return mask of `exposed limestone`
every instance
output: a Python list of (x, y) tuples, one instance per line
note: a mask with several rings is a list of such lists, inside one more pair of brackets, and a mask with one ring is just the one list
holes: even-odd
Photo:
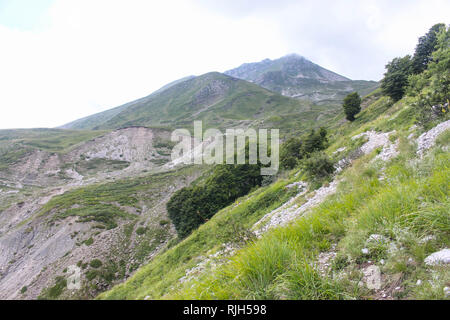
[(377, 290), (381, 289), (381, 272), (379, 267), (374, 265), (370, 265), (363, 270), (364, 277), (363, 279), (368, 289), (373, 290)]
[(441, 123), (430, 130), (426, 132), (419, 136), (417, 140), (417, 154), (421, 157), (423, 156), (424, 152), (434, 146), (436, 140), (439, 135), (450, 128), (450, 120)]
[(442, 264), (449, 264), (450, 262), (450, 249), (446, 248), (427, 256), (424, 261), (426, 265), (432, 266)]
[(303, 205), (300, 206), (294, 202), (297, 200), (307, 192), (306, 187), (305, 187), (295, 196), (283, 205), (267, 214), (256, 223), (254, 224), (253, 228), (257, 236), (261, 236), (265, 232), (277, 226), (282, 226), (296, 219), (306, 212), (309, 209), (319, 204), (328, 196), (335, 193), (338, 183), (336, 179), (326, 186), (323, 186), (314, 192), (314, 195), (307, 200)]
[(382, 151), (374, 159), (380, 159), (386, 161), (398, 155), (397, 146), (398, 148), (398, 142), (392, 143), (390, 142), (389, 137), (391, 134), (395, 133), (395, 130), (390, 132), (384, 133), (378, 133), (372, 130), (373, 131), (367, 131), (352, 137), (352, 141), (363, 136), (367, 137), (368, 141), (362, 145), (360, 149), (363, 154), (368, 154), (379, 147), (383, 147)]

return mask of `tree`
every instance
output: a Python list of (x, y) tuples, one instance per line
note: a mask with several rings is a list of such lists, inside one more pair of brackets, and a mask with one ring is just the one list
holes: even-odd
[(395, 58), (390, 62), (386, 66), (386, 72), (383, 79), (381, 81), (381, 87), (384, 94), (390, 97), (395, 101), (400, 100), (403, 96), (405, 92), (406, 88), (408, 84), (408, 77), (412, 72), (412, 64), (410, 54), (402, 58)]
[(433, 120), (440, 118), (449, 118), (450, 84), (450, 28), (441, 28), (437, 35), (437, 41), (434, 52), (432, 54), (432, 58), (425, 71), (419, 74), (410, 75), (409, 80), (408, 95), (415, 98), (412, 104), (416, 109), (417, 113), (416, 117), (419, 123), (425, 127), (433, 123)]
[[(248, 164), (248, 156), (245, 164), (227, 165), (228, 164), (216, 165), (212, 170), (211, 175), (195, 186), (185, 187), (175, 192), (166, 205), (168, 215), (174, 225), (179, 237), (184, 239), (194, 230), (211, 218), (216, 212), (230, 204), (238, 198), (248, 193), (254, 186), (261, 186), (262, 182), (261, 169), (261, 164)], [(246, 155), (248, 155), (248, 143), (246, 146)]]
[(301, 154), (302, 142), (299, 138), (290, 138), (283, 143), (280, 152), (280, 164), (282, 168), (291, 169), (297, 166), (298, 159), (302, 158)]
[(303, 167), (309, 179), (315, 180), (319, 180), (327, 177), (333, 173), (335, 169), (333, 161), (322, 151), (313, 153), (308, 159), (303, 161)]
[(317, 151), (324, 150), (328, 145), (327, 132), (325, 128), (321, 128), (317, 131), (312, 129), (309, 134), (300, 138), (291, 138), (282, 144), (280, 154), (280, 161), (281, 167), (288, 169), (292, 169), (298, 165), (299, 160), (309, 157), (310, 154)]
[(344, 98), (343, 105), (344, 111), (346, 115), (346, 119), (350, 121), (354, 121), (355, 117), (354, 116), (360, 112), (361, 108), (361, 98), (357, 92), (353, 92), (348, 95)]
[(414, 55), (412, 59), (412, 70), (414, 74), (418, 74), (424, 71), (427, 67), (430, 61), (432, 61), (432, 54), (436, 49), (437, 41), (438, 43), (437, 35), (441, 29), (445, 29), (447, 27), (442, 23), (433, 25), (429, 30), (424, 36), (420, 37), (417, 45), (415, 51)]

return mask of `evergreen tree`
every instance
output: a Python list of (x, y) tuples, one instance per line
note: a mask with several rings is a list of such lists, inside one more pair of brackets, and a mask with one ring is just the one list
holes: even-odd
[(355, 119), (355, 115), (360, 112), (361, 108), (361, 98), (357, 92), (353, 92), (348, 95), (344, 98), (343, 104), (343, 108), (346, 115), (346, 119), (350, 121), (354, 121)]

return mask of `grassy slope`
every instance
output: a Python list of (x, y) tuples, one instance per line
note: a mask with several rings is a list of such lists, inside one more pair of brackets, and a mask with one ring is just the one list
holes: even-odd
[(203, 170), (199, 167), (191, 166), (166, 172), (165, 172), (118, 180), (113, 182), (99, 183), (71, 190), (53, 198), (43, 206), (38, 215), (45, 216), (54, 213), (51, 219), (62, 219), (68, 216), (79, 216), (84, 219), (97, 221), (106, 224), (107, 227), (114, 225), (114, 221), (119, 217), (129, 218), (133, 216), (125, 212), (121, 207), (128, 207), (140, 213), (144, 202), (147, 207), (154, 207), (160, 199), (164, 198), (163, 187), (173, 185), (178, 180), (184, 180), (195, 172)]
[(165, 90), (128, 104), (127, 108), (122, 109), (111, 117), (109, 112), (106, 117), (103, 113), (82, 119), (66, 126), (85, 129), (103, 129), (123, 127), (135, 125), (172, 128), (191, 128), (194, 120), (203, 120), (205, 128), (212, 127), (222, 129), (238, 126), (242, 126), (243, 121), (252, 122), (253, 127), (260, 127), (281, 128), (283, 132), (290, 132), (294, 129), (298, 131), (307, 130), (312, 126), (317, 125), (317, 121), (324, 123), (331, 117), (336, 116), (340, 110), (340, 106), (333, 104), (328, 104), (317, 106), (310, 102), (288, 98), (245, 81), (236, 79), (216, 72), (213, 72), (178, 83)]
[[(141, 299), (148, 295), (152, 298), (238, 298), (242, 299), (261, 298), (373, 298), (372, 293), (358, 286), (362, 268), (369, 259), (377, 261), (383, 259), (387, 262), (381, 266), (386, 285), (401, 284), (402, 290), (395, 293), (397, 298), (443, 298), (442, 287), (449, 282), (448, 270), (433, 269), (433, 273), (428, 272), (423, 263), (423, 258), (428, 254), (449, 245), (450, 219), (449, 215), (448, 188), (450, 184), (449, 155), (438, 147), (421, 163), (415, 162), (414, 146), (408, 143), (408, 129), (413, 122), (412, 113), (405, 99), (394, 105), (376, 92), (365, 99), (366, 103), (372, 102), (360, 115), (355, 123), (339, 125), (338, 118), (335, 126), (340, 130), (333, 138), (334, 142), (327, 151), (331, 153), (341, 146), (354, 147), (348, 137), (369, 129), (388, 131), (397, 128), (395, 138), (399, 139), (400, 156), (388, 163), (369, 162), (376, 152), (358, 159), (351, 168), (344, 171), (345, 182), (340, 184), (338, 191), (304, 219), (300, 219), (291, 226), (278, 229), (249, 244), (226, 264), (212, 273), (206, 272), (196, 281), (181, 285), (177, 280), (199, 262), (196, 258), (219, 250), (222, 242), (230, 241), (224, 235), (233, 232), (234, 221), (248, 228), (263, 215), (290, 198), (284, 186), (295, 179), (293, 174), (269, 186), (257, 190), (239, 203), (224, 209), (186, 239), (156, 258), (126, 282), (99, 296), (103, 299)], [(339, 258), (333, 265), (334, 273), (344, 270), (342, 278), (330, 275), (323, 277), (310, 266), (319, 252), (329, 250), (332, 245), (336, 245)], [(360, 253), (368, 236), (374, 233), (382, 234), (401, 249), (392, 253), (384, 246), (371, 248), (372, 255), (365, 256)], [(440, 145), (449, 143), (448, 134), (440, 138)], [(436, 239), (426, 242), (420, 242), (427, 235), (434, 235)], [(426, 284), (418, 288), (414, 285), (419, 278)], [(433, 277), (438, 279), (432, 286), (428, 281)], [(385, 178), (379, 181), (383, 165)]]
[(27, 155), (35, 149), (39, 149), (45, 151), (59, 153), (64, 153), (68, 151), (76, 145), (84, 141), (89, 140), (106, 133), (108, 131), (67, 130), (58, 129), (16, 129), (0, 130), (0, 171), (8, 169), (12, 165), (18, 163)]
[(106, 133), (108, 131), (87, 131), (73, 130), (51, 129), (46, 129), (20, 129), (0, 130), (0, 146), (8, 144), (20, 144), (41, 149), (50, 152), (65, 152), (78, 143), (88, 140)]

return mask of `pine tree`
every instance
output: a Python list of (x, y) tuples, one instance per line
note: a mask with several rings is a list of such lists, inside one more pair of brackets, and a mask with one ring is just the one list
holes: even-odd
[(360, 103), (361, 105), (361, 99), (358, 93), (357, 92), (353, 92), (346, 96), (344, 99), (343, 105), (344, 111), (346, 115), (347, 120), (352, 121), (356, 120), (355, 119), (355, 115), (360, 112), (361, 108)]

